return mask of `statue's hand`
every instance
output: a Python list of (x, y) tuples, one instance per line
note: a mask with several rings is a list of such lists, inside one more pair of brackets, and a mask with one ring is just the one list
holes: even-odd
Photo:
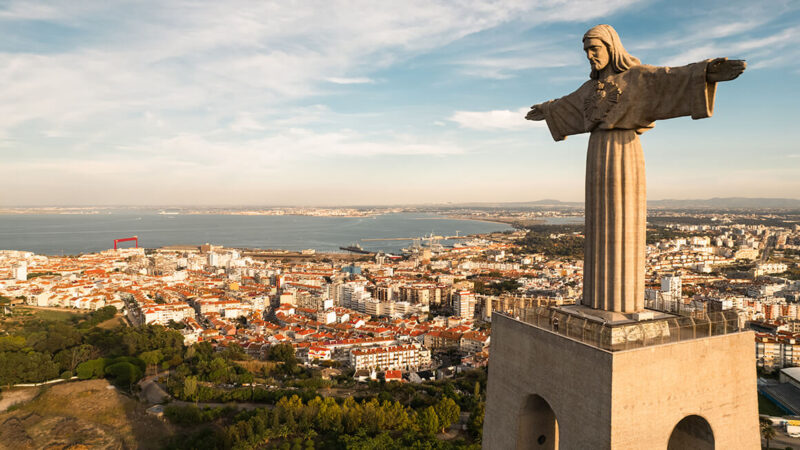
[(544, 113), (539, 105), (533, 105), (530, 110), (525, 117), (527, 120), (540, 121), (545, 119)]
[(739, 76), (746, 68), (746, 62), (743, 60), (729, 60), (726, 58), (717, 58), (708, 63), (706, 71), (706, 78), (708, 82), (720, 82), (733, 80)]

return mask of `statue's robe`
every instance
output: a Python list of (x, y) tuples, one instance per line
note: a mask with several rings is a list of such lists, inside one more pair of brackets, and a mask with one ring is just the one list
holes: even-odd
[(601, 80), (589, 80), (573, 93), (561, 98), (543, 103), (541, 107), (553, 138), (558, 141), (569, 135), (590, 132), (587, 156), (585, 195), (585, 254), (583, 304), (594, 308), (626, 313), (641, 311), (644, 307), (646, 196), (644, 157), (638, 135), (654, 126), (656, 120), (687, 116), (697, 119), (711, 117), (713, 110), (715, 83), (706, 82), (706, 70), (709, 60), (680, 67), (659, 67), (639, 65)]

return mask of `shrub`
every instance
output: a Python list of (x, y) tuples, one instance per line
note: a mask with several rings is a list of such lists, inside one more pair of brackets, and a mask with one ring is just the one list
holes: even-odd
[(110, 376), (113, 383), (119, 386), (129, 385), (136, 382), (142, 378), (143, 372), (139, 367), (128, 362), (118, 362), (110, 365), (105, 368), (105, 374)]
[(76, 371), (78, 377), (83, 380), (103, 377), (105, 373), (105, 368), (108, 360), (104, 358), (96, 358), (98, 359), (89, 360), (82, 363), (77, 366)]

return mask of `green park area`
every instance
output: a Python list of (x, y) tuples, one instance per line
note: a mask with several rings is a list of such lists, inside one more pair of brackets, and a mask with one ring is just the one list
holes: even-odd
[[(0, 340), (0, 390), (11, 391), (14, 384), (31, 383), (76, 376), (80, 381), (64, 383), (56, 386), (76, 386), (75, 393), (63, 387), (46, 387), (42, 391), (79, 395), (89, 389), (95, 397), (106, 389), (82, 384), (93, 380), (109, 383), (123, 396), (136, 399), (140, 390), (139, 381), (146, 377), (158, 378), (174, 400), (165, 407), (165, 417), (173, 432), (163, 434), (155, 448), (195, 449), (200, 448), (269, 448), (292, 449), (329, 448), (433, 449), (480, 448), (486, 384), (486, 370), (477, 370), (461, 374), (455, 378), (418, 384), (377, 381), (356, 384), (350, 370), (331, 364), (327, 369), (304, 366), (297, 360), (291, 345), (275, 345), (267, 353), (267, 362), (254, 359), (236, 344), (214, 349), (208, 342), (185, 346), (179, 331), (166, 327), (151, 325), (140, 327), (102, 327), (117, 316), (113, 306), (92, 312), (65, 316), (63, 311), (38, 311), (3, 318)], [(26, 404), (19, 408), (32, 413), (53, 401)], [(125, 407), (125, 414), (133, 417), (138, 409)], [(133, 431), (121, 437), (126, 441), (139, 434)]]
[(32, 318), (48, 321), (66, 321), (71, 320), (79, 316), (83, 315), (86, 311), (74, 310), (65, 310), (45, 309), (30, 307), (16, 306), (14, 310), (16, 317), (29, 316)]

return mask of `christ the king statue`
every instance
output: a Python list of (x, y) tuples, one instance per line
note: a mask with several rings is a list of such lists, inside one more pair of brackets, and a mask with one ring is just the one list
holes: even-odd
[(583, 37), (584, 49), (591, 66), (590, 80), (565, 97), (534, 105), (525, 118), (531, 120), (545, 120), (554, 139), (560, 141), (571, 135), (589, 132), (585, 187), (585, 251), (583, 304), (592, 308), (623, 313), (641, 312), (644, 308), (646, 198), (644, 158), (638, 135), (653, 127), (656, 120), (687, 116), (697, 119), (710, 117), (713, 112), (716, 83), (735, 79), (746, 69), (745, 61), (721, 58), (699, 62), (680, 67), (659, 67), (641, 64), (639, 60), (626, 52), (616, 31), (610, 25), (599, 25), (590, 29)]

